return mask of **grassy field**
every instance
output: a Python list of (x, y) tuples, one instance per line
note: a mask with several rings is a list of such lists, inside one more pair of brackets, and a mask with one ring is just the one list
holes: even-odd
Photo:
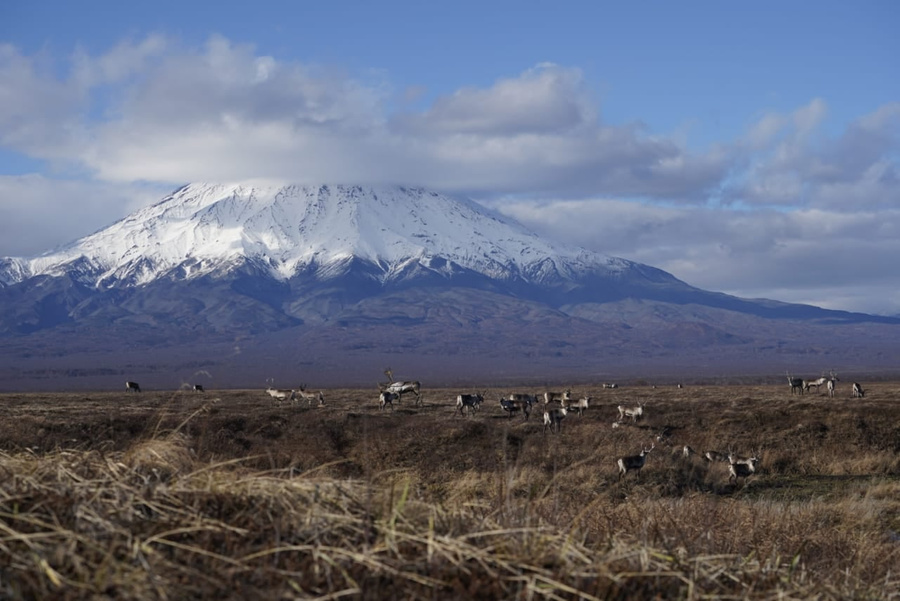
[[(539, 414), (508, 419), (499, 407), (498, 396), (513, 390), (487, 390), (481, 411), (463, 418), (454, 408), (457, 390), (423, 389), (423, 406), (407, 395), (393, 413), (379, 411), (374, 390), (325, 390), (325, 407), (273, 403), (263, 390), (0, 394), (5, 414), (0, 433), (0, 599), (395, 598), (567, 599), (571, 598), (900, 599), (900, 382), (868, 384), (865, 399), (852, 399), (844, 382), (833, 400), (823, 393), (791, 397), (788, 386), (578, 387), (572, 392), (594, 398), (584, 416), (568, 415), (559, 434), (545, 432)], [(761, 457), (758, 474), (730, 483), (727, 464), (682, 455), (683, 446)], [(643, 470), (619, 481), (615, 459), (653, 445)], [(645, 418), (613, 428), (618, 405), (645, 403)]]

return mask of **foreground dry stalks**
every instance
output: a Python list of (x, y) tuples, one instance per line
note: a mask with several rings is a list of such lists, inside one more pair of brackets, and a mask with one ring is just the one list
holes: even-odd
[[(898, 586), (896, 573), (875, 584), (842, 577), (824, 580), (811, 577), (800, 555), (745, 552), (691, 554), (690, 541), (673, 539), (674, 548), (662, 548), (614, 531), (602, 542), (536, 518), (530, 526), (515, 526), (523, 506), (488, 512), (462, 504), (452, 509), (414, 499), (412, 479), (404, 474), (387, 475), (371, 483), (278, 472), (262, 473), (243, 470), (238, 463), (188, 465), (184, 438), (143, 443), (128, 453), (57, 452), (38, 457), (28, 454), (0, 456), (4, 479), (0, 492), (0, 596), (9, 599), (87, 598), (152, 599), (219, 598), (265, 599), (355, 596), (359, 598), (608, 598), (612, 597), (727, 598), (876, 598)], [(630, 519), (669, 528), (692, 500), (677, 507), (658, 502), (641, 507), (622, 505), (590, 508), (572, 521), (620, 520), (623, 534)], [(730, 516), (743, 522), (714, 536), (741, 539), (747, 534), (758, 536), (770, 526), (755, 525), (759, 532), (739, 533), (755, 520), (783, 520), (784, 511), (768, 507), (733, 512)], [(697, 508), (708, 515), (710, 504)], [(839, 515), (817, 518), (840, 521)]]

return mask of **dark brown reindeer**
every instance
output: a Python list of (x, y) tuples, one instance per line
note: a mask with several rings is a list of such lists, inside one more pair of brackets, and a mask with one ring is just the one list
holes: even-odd
[(655, 444), (652, 444), (650, 449), (642, 448), (640, 455), (625, 456), (618, 459), (617, 463), (619, 471), (619, 480), (626, 476), (628, 471), (636, 471), (638, 480), (639, 479), (641, 470), (645, 464), (647, 456), (655, 447)]

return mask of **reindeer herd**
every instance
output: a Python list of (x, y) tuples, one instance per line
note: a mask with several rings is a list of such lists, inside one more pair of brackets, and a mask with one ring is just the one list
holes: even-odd
[[(809, 392), (810, 388), (814, 388), (818, 394), (820, 386), (826, 385), (827, 396), (834, 398), (836, 392), (837, 384), (840, 380), (832, 369), (828, 376), (822, 375), (815, 379), (794, 378), (790, 373), (786, 374), (790, 386), (791, 394), (795, 394), (802, 395)], [(852, 382), (851, 389), (851, 394), (853, 398), (861, 398), (865, 396), (865, 391), (858, 382)]]
[[(582, 417), (593, 401), (591, 396), (575, 396), (570, 388), (560, 392), (548, 391), (539, 394), (525, 393), (510, 393), (499, 398), (499, 407), (509, 418), (521, 414), (526, 422), (535, 408), (543, 415), (543, 432), (561, 433), (563, 421), (572, 413)], [(682, 457), (689, 460), (695, 455), (712, 464), (728, 463), (729, 483), (736, 485), (740, 479), (745, 480), (756, 473), (760, 460), (758, 453), (751, 457), (742, 457), (735, 454), (731, 448), (726, 452), (715, 450), (706, 450), (699, 454), (688, 444), (678, 450)], [(423, 406), (420, 381), (395, 381), (391, 367), (383, 371), (389, 381), (378, 383), (378, 406), (381, 411), (394, 410), (394, 403), (400, 404), (404, 395), (414, 394), (416, 407)], [(276, 389), (271, 378), (265, 392), (277, 403), (288, 400), (292, 405), (305, 400), (310, 408), (314, 401), (318, 407), (325, 407), (324, 391), (309, 392), (304, 383), (295, 389)], [(813, 379), (796, 378), (786, 373), (791, 395), (804, 395), (815, 387), (816, 393), (823, 384), (829, 397), (834, 398), (839, 378), (832, 369), (829, 374)], [(638, 480), (649, 455), (657, 446), (654, 442), (649, 448), (642, 446), (639, 454), (623, 456), (616, 459), (619, 480), (624, 479), (630, 471), (635, 473)], [(487, 390), (474, 393), (463, 393), (456, 396), (455, 411), (464, 417), (476, 415), (484, 402)], [(627, 425), (635, 425), (646, 417), (644, 402), (632, 406), (617, 405), (618, 415), (610, 427), (617, 428)], [(852, 398), (863, 398), (866, 392), (858, 382), (852, 382), (851, 389)], [(126, 381), (126, 391), (140, 393), (142, 388), (136, 381)], [(668, 442), (667, 431), (656, 437), (656, 442)], [(618, 389), (618, 384), (603, 383), (603, 389)], [(203, 386), (198, 384), (192, 386), (195, 392), (204, 392)]]

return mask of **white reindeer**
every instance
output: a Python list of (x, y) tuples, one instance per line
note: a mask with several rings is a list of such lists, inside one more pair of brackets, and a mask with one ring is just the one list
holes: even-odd
[(469, 414), (476, 412), (484, 400), (484, 392), (476, 394), (458, 394), (456, 407), (464, 417), (467, 409)]
[(630, 417), (634, 423), (635, 422), (643, 417), (644, 411), (644, 403), (640, 403), (635, 407), (628, 407), (621, 405), (617, 406), (619, 414), (618, 421), (622, 422), (626, 417)]
[(554, 408), (549, 410), (545, 410), (543, 415), (544, 431), (545, 434), (548, 428), (552, 431), (555, 428), (558, 434), (561, 430), (561, 423), (567, 414), (567, 410), (564, 406), (560, 408)]
[(628, 471), (632, 471), (633, 470), (637, 472), (637, 478), (639, 479), (641, 470), (645, 464), (647, 455), (656, 447), (652, 444), (650, 449), (642, 448), (640, 455), (625, 456), (618, 459), (617, 462), (619, 473), (619, 480), (626, 476)]
[(561, 393), (559, 392), (551, 392), (549, 391), (544, 393), (544, 406), (548, 405), (552, 402), (558, 402), (563, 405), (571, 400), (571, 391), (572, 390), (568, 389)]
[(736, 485), (738, 477), (745, 479), (756, 472), (756, 468), (759, 462), (759, 458), (755, 456), (748, 458), (738, 458), (729, 453), (728, 457), (729, 465), (729, 482)]
[(808, 392), (811, 387), (815, 386), (817, 394), (819, 391), (819, 387), (825, 384), (829, 380), (824, 375), (814, 380), (804, 380), (804, 389)]
[(573, 410), (578, 412), (579, 417), (583, 416), (584, 411), (588, 408), (592, 397), (588, 396), (584, 396), (576, 401), (572, 402), (564, 407), (569, 411), (573, 411)]
[(865, 396), (865, 392), (863, 388), (857, 382), (853, 382), (852, 387), (852, 396), (855, 398), (861, 398)]
[(276, 403), (285, 400), (289, 400), (293, 403), (296, 399), (296, 393), (294, 390), (282, 389), (277, 389), (270, 387), (265, 390), (275, 401)]

